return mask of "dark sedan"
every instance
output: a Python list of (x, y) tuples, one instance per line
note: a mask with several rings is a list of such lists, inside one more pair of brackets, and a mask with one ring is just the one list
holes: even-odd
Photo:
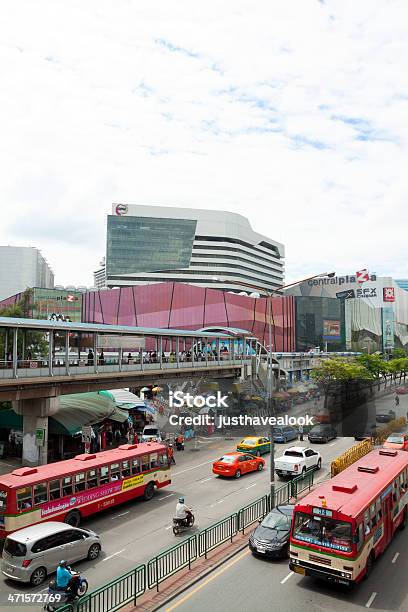
[(282, 505), (275, 508), (262, 520), (257, 528), (251, 534), (249, 540), (249, 547), (253, 554), (265, 557), (282, 558), (288, 558), (289, 554), (289, 538), (294, 505)]
[(395, 419), (396, 417), (396, 413), (392, 410), (387, 411), (389, 412), (383, 412), (377, 413), (376, 417), (376, 421), (380, 423), (387, 423)]
[(358, 425), (355, 429), (354, 439), (357, 441), (363, 441), (364, 439), (368, 439), (375, 438), (378, 434), (378, 430), (375, 424), (364, 424)]
[(309, 441), (313, 443), (317, 442), (326, 443), (330, 440), (337, 438), (337, 432), (335, 428), (328, 424), (321, 424), (313, 427), (309, 432), (308, 437)]

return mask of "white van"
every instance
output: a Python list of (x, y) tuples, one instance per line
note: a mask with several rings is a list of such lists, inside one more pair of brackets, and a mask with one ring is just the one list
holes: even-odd
[(145, 442), (153, 441), (154, 440), (160, 442), (162, 441), (162, 438), (161, 433), (157, 426), (153, 424), (154, 425), (148, 425), (144, 427), (142, 434), (142, 441)]
[(49, 521), (18, 530), (7, 537), (4, 544), (1, 563), (1, 571), (7, 578), (23, 582), (29, 582), (34, 586), (40, 585), (48, 575), (56, 571), (60, 561), (64, 560), (70, 563), (84, 559), (94, 560), (99, 556), (101, 549), (100, 537), (92, 531), (82, 528), (76, 528), (62, 522)]

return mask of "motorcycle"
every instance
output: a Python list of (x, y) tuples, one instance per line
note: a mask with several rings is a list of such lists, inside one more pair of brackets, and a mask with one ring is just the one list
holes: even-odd
[(173, 517), (173, 531), (174, 535), (178, 535), (180, 533), (189, 529), (194, 525), (195, 519), (194, 515), (191, 513), (188, 517), (184, 518), (181, 518)]
[(86, 579), (81, 577), (80, 573), (74, 572), (69, 567), (72, 577), (75, 581), (75, 584), (71, 586), (69, 590), (62, 590), (57, 587), (55, 579), (51, 581), (48, 588), (49, 602), (42, 608), (47, 612), (54, 612), (58, 610), (58, 608), (66, 605), (85, 595), (88, 590), (88, 583)]
[(176, 441), (176, 447), (177, 451), (184, 451), (184, 442)]

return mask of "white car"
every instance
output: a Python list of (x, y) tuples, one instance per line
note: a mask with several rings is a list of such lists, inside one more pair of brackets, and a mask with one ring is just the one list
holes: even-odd
[(282, 456), (275, 460), (275, 471), (280, 476), (298, 476), (303, 474), (310, 469), (320, 469), (322, 461), (320, 453), (308, 447), (299, 447), (295, 446), (285, 450)]
[(142, 434), (142, 441), (145, 442), (154, 441), (161, 442), (162, 440), (162, 436), (160, 431), (156, 425), (149, 425), (144, 427)]

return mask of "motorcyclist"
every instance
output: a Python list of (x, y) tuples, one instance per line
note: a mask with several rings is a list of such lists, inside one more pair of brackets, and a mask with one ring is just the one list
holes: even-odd
[(191, 522), (192, 518), (192, 510), (185, 504), (185, 500), (184, 497), (180, 497), (177, 504), (175, 518), (182, 520), (188, 525)]
[(74, 597), (77, 595), (77, 591), (78, 587), (76, 578), (74, 576), (65, 560), (61, 560), (57, 569), (56, 576), (56, 584), (57, 590), (65, 591), (70, 594)]

